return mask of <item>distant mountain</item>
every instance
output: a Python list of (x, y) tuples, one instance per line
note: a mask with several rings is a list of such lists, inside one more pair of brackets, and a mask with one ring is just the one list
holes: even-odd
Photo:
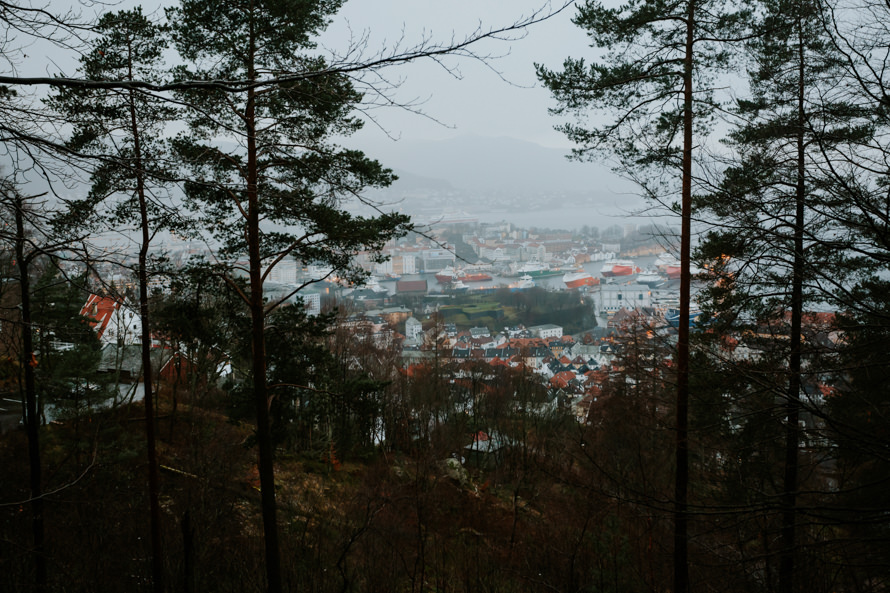
[(504, 137), (461, 136), (452, 139), (437, 141), (397, 141), (365, 147), (368, 155), (378, 160), (386, 166), (410, 175), (404, 175), (405, 182), (413, 185), (418, 181), (417, 177), (426, 178), (426, 182), (439, 179), (464, 190), (506, 191), (524, 193), (563, 191), (581, 191), (606, 197), (628, 189), (627, 182), (619, 178), (603, 164), (569, 161), (565, 158), (567, 151), (544, 147), (535, 143)]

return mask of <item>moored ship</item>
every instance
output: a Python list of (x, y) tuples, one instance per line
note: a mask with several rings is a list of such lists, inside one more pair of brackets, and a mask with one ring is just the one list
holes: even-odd
[[(675, 264), (670, 264), (665, 267), (665, 272), (668, 278), (672, 280), (676, 280), (680, 278), (682, 271), (682, 265), (678, 262)], [(691, 276), (695, 276), (701, 273), (701, 269), (694, 264), (690, 264), (690, 272)]]
[(482, 272), (467, 273), (462, 270), (448, 266), (434, 276), (442, 284), (458, 281), (464, 282), (482, 282), (492, 280), (492, 276), (486, 273)]
[(551, 268), (549, 265), (537, 262), (530, 261), (515, 269), (514, 274), (520, 276), (527, 275), (533, 278), (533, 279), (559, 275), (563, 273), (561, 269)]
[(598, 285), (600, 281), (598, 278), (594, 278), (591, 274), (581, 269), (575, 271), (566, 273), (563, 277), (563, 281), (568, 289), (572, 289), (581, 287)]
[(520, 277), (519, 281), (516, 286), (517, 289), (523, 290), (535, 287), (535, 283), (531, 276), (526, 274)]
[(446, 290), (446, 291), (456, 293), (463, 293), (468, 291), (469, 287), (460, 280), (455, 280), (450, 283)]
[(661, 272), (664, 272), (666, 267), (669, 265), (679, 265), (679, 259), (675, 256), (668, 252), (664, 252), (659, 255), (653, 264), (656, 269)]
[(466, 273), (459, 276), (459, 279), (464, 282), (482, 282), (492, 280), (492, 276), (486, 273), (480, 273)]
[(380, 285), (378, 278), (374, 276), (369, 276), (364, 283), (354, 288), (350, 294), (352, 299), (361, 300), (379, 300), (387, 297), (389, 293), (387, 289)]
[(647, 286), (651, 288), (655, 287), (664, 283), (666, 279), (654, 269), (649, 268), (645, 270), (636, 278), (636, 282)]
[(640, 268), (635, 266), (633, 261), (629, 260), (612, 260), (604, 263), (601, 269), (601, 273), (603, 277), (607, 277), (625, 276), (640, 273)]
[(450, 283), (458, 279), (458, 271), (451, 266), (447, 266), (437, 273), (435, 275), (436, 280), (440, 283), (445, 284)]
[[(709, 319), (703, 314), (701, 310), (691, 304), (689, 314), (689, 327), (693, 328), (705, 325), (708, 323)], [(672, 327), (679, 328), (680, 322), (680, 309), (668, 309), (665, 314), (665, 321)]]

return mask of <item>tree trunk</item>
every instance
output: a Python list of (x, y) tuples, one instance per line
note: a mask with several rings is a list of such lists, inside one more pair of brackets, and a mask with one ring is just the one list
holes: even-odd
[(797, 173), (795, 199), (794, 250), (792, 269), (792, 281), (789, 376), (786, 404), (786, 442), (783, 493), (781, 499), (782, 511), (781, 546), (779, 570), (779, 593), (791, 593), (794, 589), (794, 561), (796, 541), (796, 501), (799, 459), (798, 454), (800, 435), (799, 422), (800, 408), (802, 325), (803, 298), (802, 294), (804, 261), (803, 252), (803, 234), (805, 206), (805, 129), (806, 123), (804, 97), (805, 79), (805, 66), (804, 43), (800, 21), (802, 17), (798, 14), (798, 88)]
[[(153, 378), (151, 355), (151, 330), (148, 294), (147, 261), (150, 238), (145, 182), (141, 151), (140, 132), (137, 121), (134, 91), (129, 90), (129, 106), (131, 130), (134, 146), (137, 197), (139, 202), (140, 220), (142, 238), (138, 259), (139, 305), (141, 328), (141, 352), (143, 373), (144, 403), (149, 483), (150, 522), (152, 561), (152, 590), (156, 593), (164, 593), (162, 544), (161, 539), (159, 493), (159, 475), (156, 445)], [(132, 62), (130, 62), (130, 78), (132, 79)]]
[(253, 387), (256, 412), (258, 455), (258, 467), (261, 489), (261, 501), (264, 531), (267, 584), (269, 593), (280, 593), (282, 589), (277, 521), (277, 509), (274, 486), (273, 451), (266, 380), (266, 364), (264, 334), (265, 315), (263, 297), (262, 264), (260, 250), (259, 216), (258, 172), (255, 119), (255, 93), (249, 90), (245, 118), (247, 126), (247, 195), (248, 203), (246, 232), (248, 241), (252, 351)]
[(693, 91), (692, 82), (694, 38), (695, 0), (689, 0), (687, 5), (683, 92), (684, 97), (683, 116), (683, 139), (681, 213), (681, 257), (680, 309), (678, 333), (676, 428), (676, 463), (674, 505), (674, 593), (687, 593), (689, 584), (688, 560), (688, 423), (689, 377), (689, 332), (691, 289), (691, 190), (693, 123)]
[(45, 551), (44, 507), (42, 489), (42, 470), (39, 443), (39, 420), (34, 367), (37, 363), (34, 353), (31, 312), (29, 267), (30, 255), (25, 255), (24, 203), (23, 199), (16, 195), (14, 200), (16, 231), (16, 259), (19, 268), (22, 315), (22, 367), (24, 371), (24, 387), (26, 407), (25, 421), (28, 439), (28, 449), (30, 468), (30, 503), (32, 515), (32, 531), (35, 574), (34, 591), (39, 592), (45, 591), (47, 586), (47, 567)]

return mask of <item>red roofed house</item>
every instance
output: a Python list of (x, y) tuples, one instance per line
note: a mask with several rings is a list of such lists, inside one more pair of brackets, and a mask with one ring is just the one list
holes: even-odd
[(568, 371), (561, 371), (553, 376), (550, 380), (550, 386), (554, 388), (563, 389), (568, 388), (571, 383), (577, 379), (575, 373)]
[(123, 300), (110, 297), (91, 294), (81, 311), (81, 315), (88, 318), (91, 327), (95, 329), (100, 340), (104, 344), (120, 344), (129, 345), (141, 342), (141, 319), (134, 311), (123, 304)]

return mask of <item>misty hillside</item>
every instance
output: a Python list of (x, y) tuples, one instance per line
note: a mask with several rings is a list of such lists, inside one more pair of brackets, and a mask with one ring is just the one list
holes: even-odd
[(386, 165), (393, 169), (398, 178), (394, 185), (399, 192), (415, 192), (424, 190), (428, 190), (445, 192), (454, 190), (453, 184), (446, 179), (430, 177), (415, 174), (411, 171)]
[(468, 190), (503, 191), (534, 193), (545, 191), (595, 191), (606, 195), (627, 187), (626, 182), (618, 179), (605, 164), (568, 161), (564, 150), (544, 147), (535, 143), (504, 137), (461, 136), (456, 138), (438, 141), (396, 141), (364, 148), (368, 154), (399, 173), (400, 180), (392, 189), (403, 192), (407, 183), (413, 190), (421, 181), (430, 183), (428, 189), (442, 189), (441, 184), (434, 184), (432, 180), (442, 180), (457, 188)]

